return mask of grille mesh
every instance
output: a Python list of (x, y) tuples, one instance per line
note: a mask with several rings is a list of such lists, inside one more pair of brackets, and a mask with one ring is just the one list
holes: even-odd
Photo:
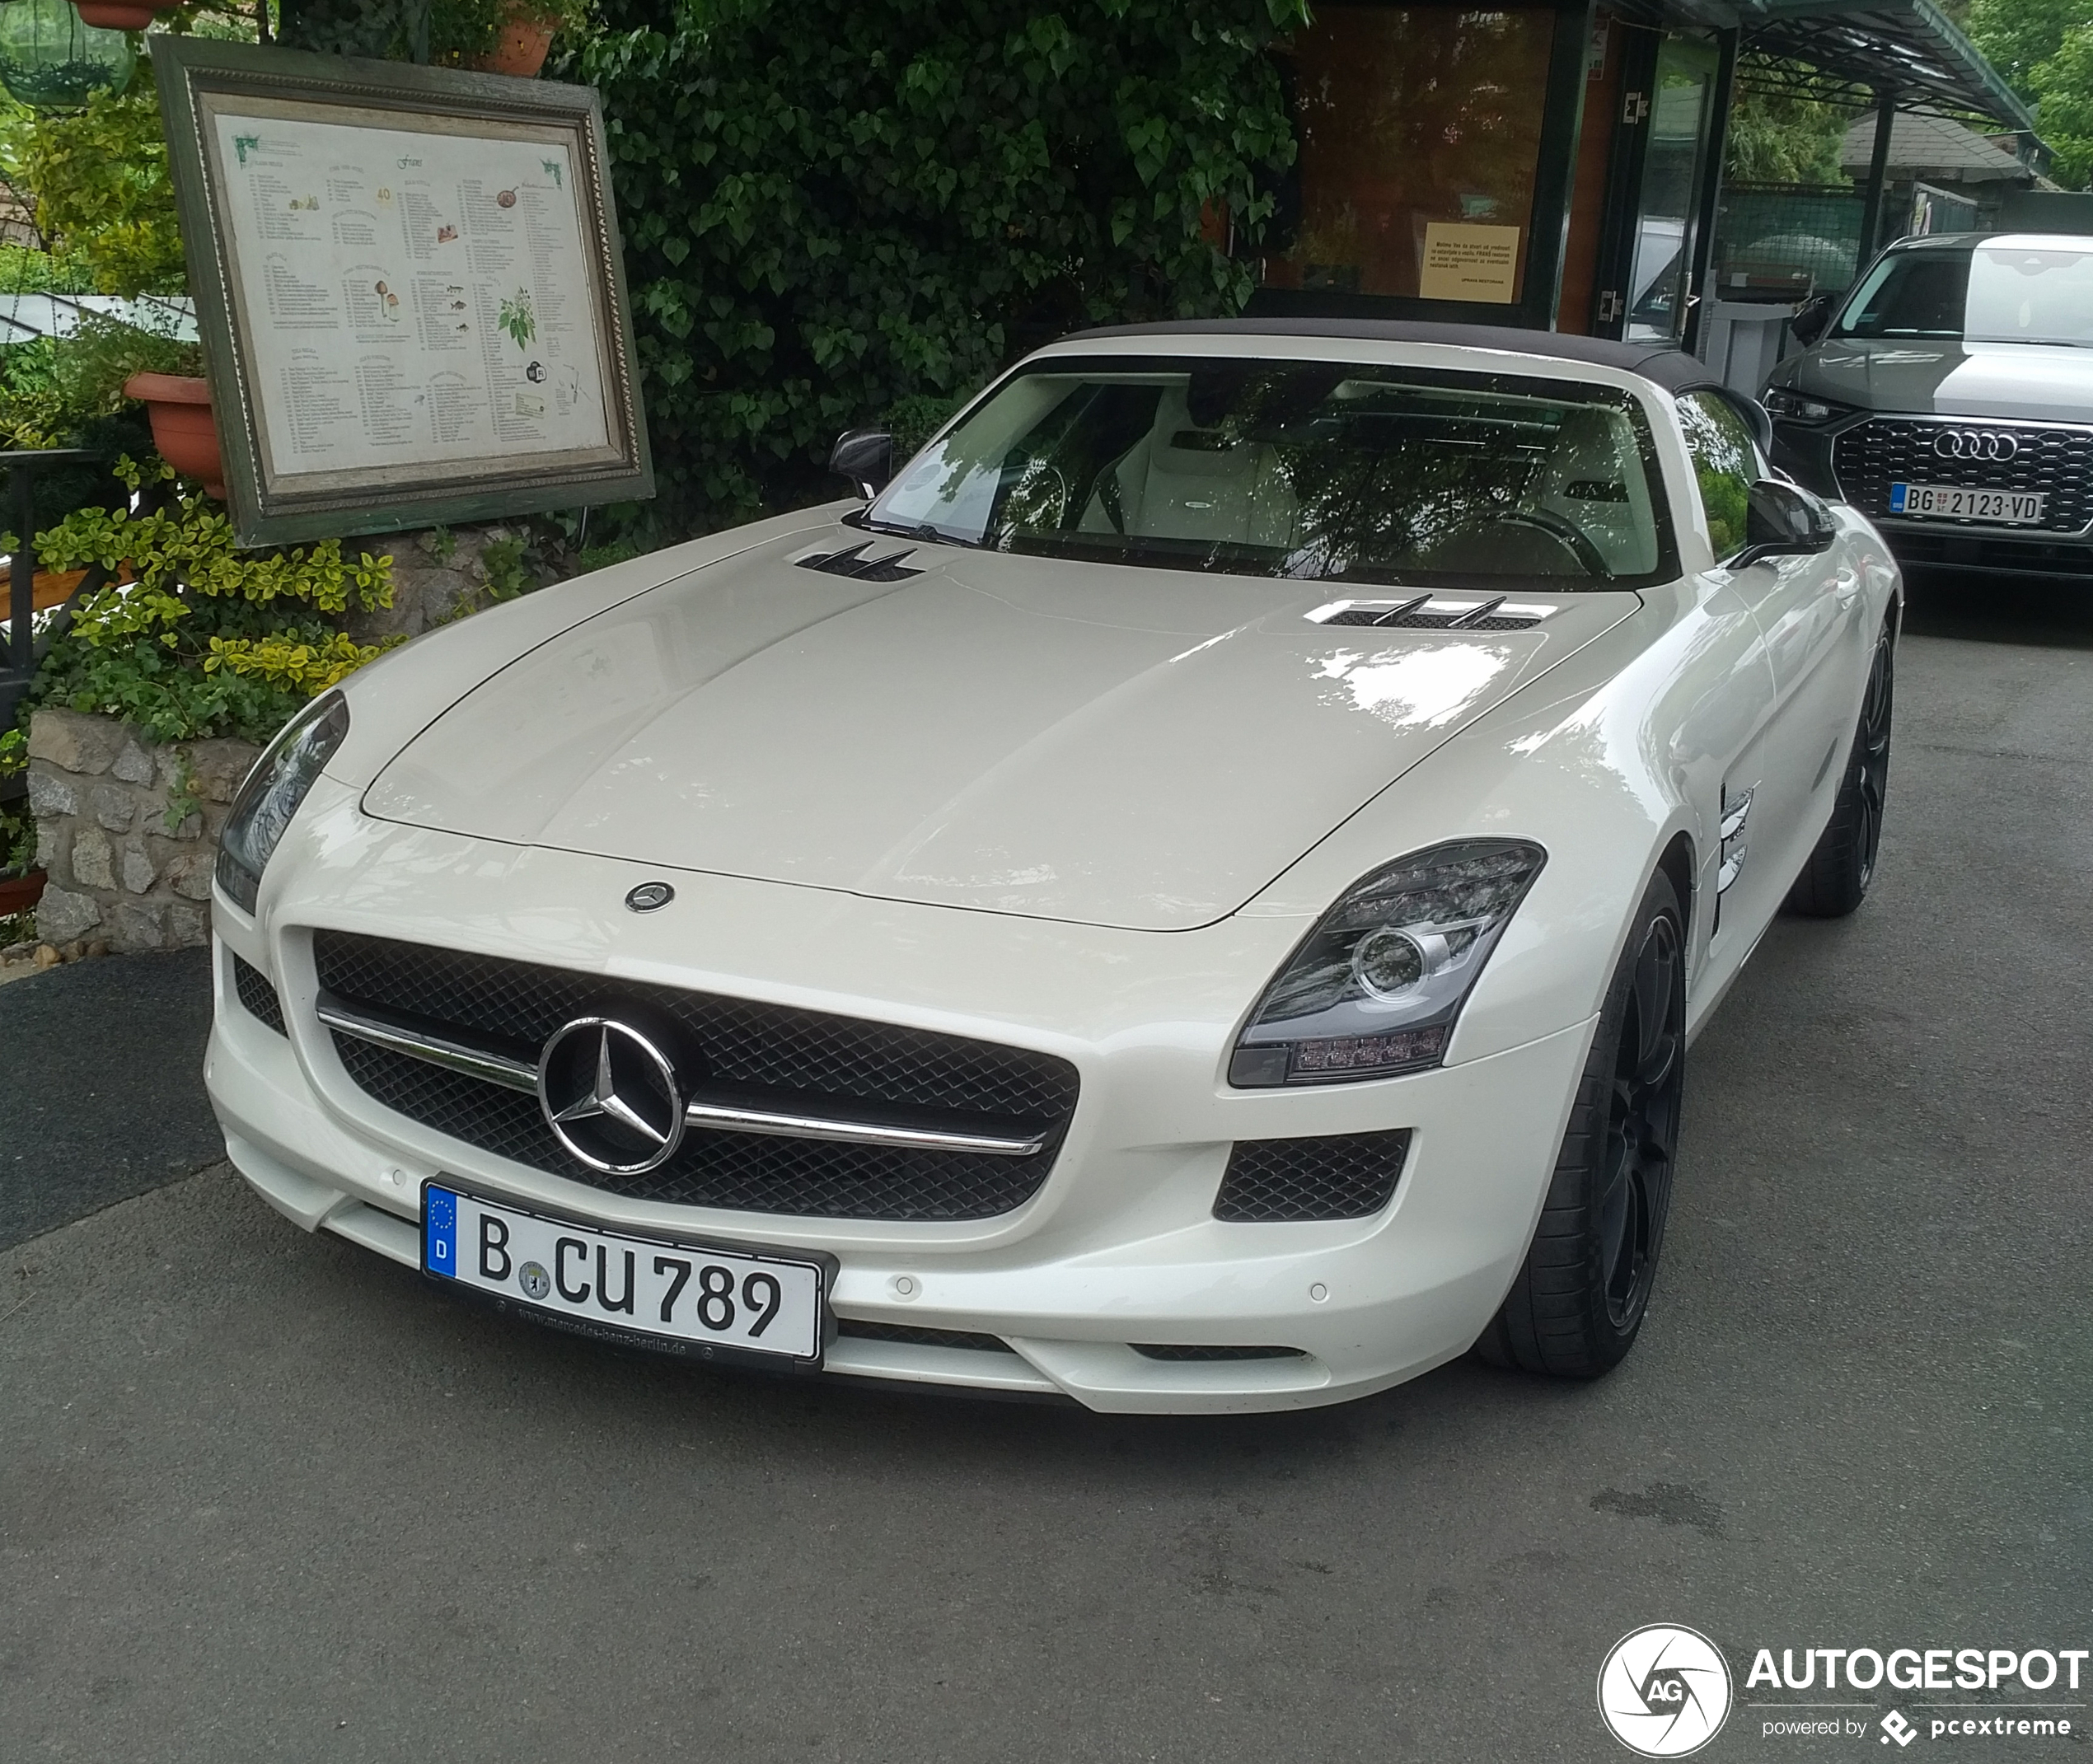
[[(1966, 424), (1875, 417), (1840, 434), (1834, 442), (1833, 469), (1844, 498), (1874, 518), (1902, 518), (1889, 516), (1889, 487), (1894, 481), (2005, 491), (2040, 492), (2049, 496), (2041, 523), (2021, 531), (2075, 533), (2093, 522), (2093, 429), (2032, 427), (1973, 419)], [(1934, 449), (1936, 437), (1961, 427), (2011, 435), (2020, 446), (2016, 457), (2008, 461), (1961, 461), (1941, 456)], [(1983, 529), (1996, 523), (1925, 517), (1928, 527)]]
[(603, 1177), (567, 1156), (545, 1124), (536, 1099), (336, 1032), (334, 1043), (351, 1079), (377, 1101), (437, 1130), (512, 1160), (627, 1196), (672, 1204), (798, 1215), (920, 1221), (981, 1219), (1009, 1211), (1031, 1198), (1050, 1171), (1078, 1094), (1075, 1068), (1052, 1056), (917, 1030), (324, 930), (312, 940), (320, 985), (345, 1000), (414, 1016), (474, 1040), (531, 1053), (574, 1016), (625, 1007), (671, 1019), (712, 1082), (761, 1089), (787, 1102), (872, 1103), (927, 1111), (986, 1130), (1020, 1125), (1049, 1131), (1046, 1149), (1026, 1159), (929, 1152), (692, 1130), (669, 1162), (639, 1177)]
[(242, 1007), (264, 1025), (280, 1035), (288, 1035), (278, 994), (271, 983), (260, 971), (236, 954), (232, 957), (236, 993)]
[(1407, 1153), (1410, 1132), (1404, 1130), (1364, 1135), (1237, 1142), (1213, 1208), (1215, 1218), (1228, 1222), (1280, 1222), (1340, 1219), (1370, 1216), (1385, 1206), (1392, 1196)]
[(992, 1335), (969, 1331), (919, 1327), (852, 1319), (840, 1319), (837, 1327), (840, 1336), (866, 1340), (1009, 1355), (1012, 1351), (1002, 1340)]

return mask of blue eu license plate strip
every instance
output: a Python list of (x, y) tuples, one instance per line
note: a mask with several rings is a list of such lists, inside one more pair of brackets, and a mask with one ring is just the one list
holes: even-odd
[(1889, 490), (1889, 513), (1900, 514), (1906, 512), (1908, 499), (1909, 484), (1903, 483), (1892, 483)]
[(453, 1192), (432, 1185), (426, 1187), (424, 1226), (426, 1262), (430, 1271), (452, 1278), (457, 1278), (457, 1232), (458, 1196)]

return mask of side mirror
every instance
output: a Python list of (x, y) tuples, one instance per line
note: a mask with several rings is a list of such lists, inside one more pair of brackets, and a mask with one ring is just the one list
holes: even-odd
[(1806, 348), (1812, 346), (1828, 331), (1836, 311), (1839, 297), (1829, 292), (1818, 292), (1806, 300), (1789, 322), (1788, 330), (1796, 341)]
[(835, 442), (829, 460), (829, 470), (848, 480), (869, 503), (883, 490), (893, 475), (893, 439), (890, 432), (883, 428), (862, 428), (846, 431)]
[(1789, 483), (1763, 479), (1751, 485), (1747, 508), (1744, 547), (1727, 564), (1730, 569), (1739, 571), (1770, 557), (1820, 554), (1831, 548), (1837, 536), (1838, 526), (1827, 505), (1816, 496)]

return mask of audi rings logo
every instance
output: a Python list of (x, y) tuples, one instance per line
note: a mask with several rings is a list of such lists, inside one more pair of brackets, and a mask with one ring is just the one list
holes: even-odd
[(685, 1126), (685, 1102), (673, 1063), (657, 1042), (630, 1025), (614, 1018), (583, 1016), (567, 1022), (546, 1041), (540, 1057), (537, 1087), (542, 1115), (561, 1144), (581, 1163), (602, 1173), (631, 1177), (653, 1170), (671, 1158), (681, 1143)]
[(1974, 429), (1946, 429), (1936, 435), (1933, 448), (1940, 456), (1959, 461), (2003, 462), (2016, 458), (2020, 446), (2016, 436), (2005, 432)]
[(1678, 1626), (1653, 1625), (1632, 1631), (1614, 1645), (1602, 1665), (1598, 1681), (1598, 1706), (1608, 1729), (1628, 1749), (1647, 1758), (1679, 1758), (1698, 1751), (1718, 1734), (1732, 1706), (1733, 1689), (1727, 1663), (1711, 1641), (1697, 1631)]

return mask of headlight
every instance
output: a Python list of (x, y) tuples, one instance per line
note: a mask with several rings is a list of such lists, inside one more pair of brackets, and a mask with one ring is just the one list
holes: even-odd
[(1230, 1060), (1229, 1083), (1245, 1088), (1370, 1079), (1436, 1065), (1443, 1058), (1457, 1016), (1510, 919), (1546, 860), (1542, 848), (1524, 841), (1479, 840), (1447, 844), (1410, 855), (1364, 878), (1319, 923), (1262, 995)]
[(1809, 426), (1819, 426), (1843, 416), (1853, 414), (1852, 407), (1797, 391), (1786, 387), (1768, 387), (1761, 402), (1772, 416)]
[(321, 770), (348, 733), (350, 721), (345, 702), (339, 693), (331, 693), (313, 701), (279, 732), (243, 781), (221, 834), (215, 879), (229, 897), (247, 912), (254, 912), (260, 877), (273, 852)]

